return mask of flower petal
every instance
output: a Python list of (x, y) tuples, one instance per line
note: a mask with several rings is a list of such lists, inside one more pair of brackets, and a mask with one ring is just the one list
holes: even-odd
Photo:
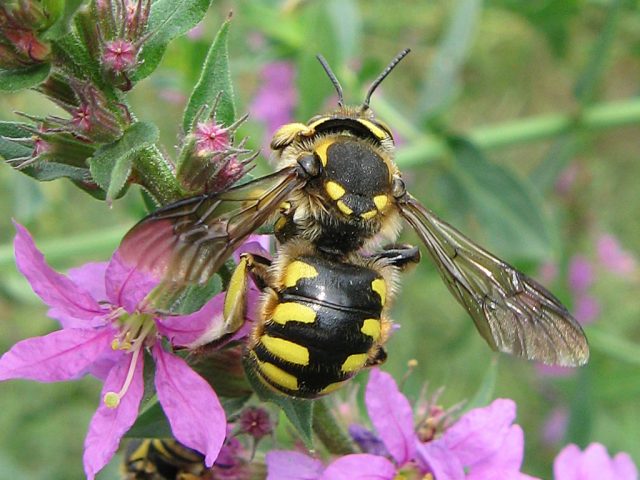
[(445, 442), (440, 439), (426, 443), (422, 443), (417, 440), (416, 453), (416, 460), (422, 473), (431, 473), (438, 480), (465, 480), (465, 472), (463, 466), (453, 453), (446, 446)]
[(105, 352), (109, 350), (113, 332), (108, 328), (98, 330), (86, 329), (74, 329), (60, 330), (41, 337), (36, 337), (24, 340), (18, 343), (0, 358), (0, 380), (21, 378), (45, 382), (51, 382), (69, 380), (78, 378), (87, 373), (94, 362)]
[(638, 480), (638, 471), (636, 466), (631, 458), (627, 453), (622, 452), (615, 455), (613, 459), (613, 465), (614, 473), (617, 479), (622, 480)]
[(570, 444), (563, 448), (556, 457), (553, 464), (554, 478), (556, 480), (580, 480), (579, 463), (580, 463), (582, 454), (579, 448), (574, 444)]
[(174, 437), (183, 444), (204, 454), (206, 466), (210, 467), (216, 459), (226, 436), (226, 418), (225, 413), (214, 391), (206, 381), (191, 369), (189, 365), (182, 359), (164, 351), (161, 345), (157, 343), (152, 350), (156, 363), (155, 385), (159, 400), (171, 426)]
[(268, 472), (267, 476), (267, 480), (319, 480), (322, 474), (323, 468), (322, 462), (299, 452), (293, 451), (276, 451), (267, 452), (266, 459), (266, 463)]
[(234, 261), (238, 263), (240, 259), (240, 255), (244, 253), (249, 253), (261, 256), (269, 259), (272, 256), (269, 252), (271, 241), (271, 235), (261, 235), (251, 234), (248, 238), (239, 248), (234, 251), (233, 256)]
[(501, 448), (516, 414), (516, 405), (511, 399), (496, 399), (486, 407), (473, 409), (465, 414), (450, 428), (446, 431), (442, 438), (446, 442), (447, 448), (453, 452), (464, 466), (470, 467), (492, 455)]
[(134, 423), (137, 417), (140, 403), (144, 392), (143, 371), (143, 355), (139, 356), (133, 374), (132, 380), (125, 394), (116, 408), (108, 408), (102, 400), (107, 392), (118, 392), (122, 387), (128, 374), (132, 355), (124, 355), (111, 371), (104, 384), (101, 395), (101, 402), (90, 423), (84, 446), (83, 463), (88, 480), (93, 480), (97, 472), (101, 470), (109, 461), (117, 450), (122, 437)]
[(52, 307), (62, 315), (81, 320), (90, 320), (96, 316), (104, 313), (99, 303), (84, 289), (65, 276), (55, 271), (46, 263), (42, 254), (36, 247), (28, 231), (21, 225), (15, 222), (14, 223), (17, 232), (14, 244), (16, 263), (18, 269), (28, 281), (34, 291), (48, 306)]
[(524, 434), (522, 428), (518, 425), (512, 425), (501, 446), (494, 454), (477, 463), (470, 468), (470, 474), (466, 480), (473, 479), (479, 480), (488, 479), (503, 479), (518, 478), (523, 459), (524, 449)]
[(365, 402), (370, 419), (380, 437), (390, 453), (399, 465), (402, 465), (414, 457), (415, 445), (412, 408), (407, 399), (398, 389), (396, 381), (388, 374), (374, 367), (371, 371), (365, 394)]
[(324, 472), (321, 478), (323, 480), (393, 480), (396, 474), (396, 468), (389, 460), (383, 457), (369, 454), (352, 454), (341, 457), (330, 464)]
[(606, 449), (602, 444), (596, 443), (591, 443), (584, 451), (580, 462), (581, 480), (620, 480), (615, 474), (612, 462)]
[(109, 262), (89, 262), (79, 267), (69, 269), (66, 274), (76, 285), (80, 285), (88, 291), (95, 300), (100, 301), (108, 301), (105, 284), (106, 270)]
[(106, 292), (109, 300), (112, 304), (123, 307), (130, 313), (134, 312), (142, 300), (160, 281), (155, 278), (149, 273), (138, 269), (133, 264), (125, 263), (119, 250), (116, 250), (112, 257), (106, 270), (105, 279)]

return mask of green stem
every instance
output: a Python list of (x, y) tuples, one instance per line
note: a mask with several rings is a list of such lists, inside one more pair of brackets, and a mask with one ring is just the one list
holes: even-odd
[(134, 172), (138, 177), (138, 181), (156, 200), (161, 205), (165, 205), (183, 197), (184, 193), (179, 184), (172, 169), (162, 155), (158, 148), (154, 146), (141, 151), (135, 160), (134, 167)]
[[(475, 129), (462, 135), (467, 137), (481, 149), (488, 150), (500, 148), (523, 143), (548, 139), (570, 131), (593, 130), (616, 127), (640, 123), (640, 99), (632, 99), (627, 101), (598, 104), (585, 108), (580, 114), (551, 114), (516, 120)], [(445, 156), (448, 152), (446, 141), (433, 135), (423, 134), (409, 145), (398, 151), (397, 162), (403, 167), (421, 164)], [(415, 138), (415, 130), (412, 126), (410, 136)], [(387, 104), (384, 110), (388, 111), (389, 107)], [(404, 130), (398, 129), (404, 134)]]
[(313, 430), (317, 436), (330, 453), (337, 455), (343, 455), (355, 453), (352, 442), (348, 435), (337, 421), (327, 404), (325, 399), (316, 401), (314, 408), (313, 423)]

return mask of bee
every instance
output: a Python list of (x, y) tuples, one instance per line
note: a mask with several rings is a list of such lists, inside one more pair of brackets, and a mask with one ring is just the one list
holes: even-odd
[(339, 96), (336, 111), (312, 117), (307, 123), (285, 124), (276, 131), (270, 144), (278, 164), (275, 172), (222, 191), (202, 194), (165, 206), (144, 219), (127, 234), (120, 249), (125, 258), (163, 278), (168, 286), (206, 282), (246, 238), (262, 225), (272, 222), (278, 246), (272, 262), (257, 256), (244, 256), (231, 278), (225, 302), (224, 316), (228, 333), (237, 330), (244, 320), (244, 296), (251, 277), (264, 291), (259, 317), (248, 345), (247, 356), (261, 379), (277, 390), (288, 395), (311, 398), (327, 394), (363, 368), (380, 363), (386, 355), (382, 348), (391, 328), (388, 309), (396, 289), (399, 272), (420, 259), (416, 248), (379, 248), (396, 240), (404, 220), (418, 235), (452, 295), (471, 316), (478, 331), (492, 349), (548, 364), (571, 366), (586, 364), (590, 353), (584, 331), (559, 300), (537, 282), (479, 246), (420, 203), (408, 191), (394, 160), (395, 144), (390, 128), (375, 116), (369, 106), (372, 93), (409, 52), (408, 48), (395, 57), (368, 89), (364, 102), (358, 107), (344, 106), (342, 86), (322, 56), (317, 57)]
[(122, 466), (122, 477), (127, 480), (196, 480), (208, 478), (208, 470), (204, 463), (204, 456), (197, 452), (186, 447), (173, 439), (142, 439), (129, 441)]

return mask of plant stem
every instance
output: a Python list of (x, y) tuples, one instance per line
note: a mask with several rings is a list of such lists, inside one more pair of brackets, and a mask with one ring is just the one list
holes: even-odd
[[(542, 115), (478, 128), (461, 135), (467, 137), (481, 149), (488, 150), (500, 148), (518, 144), (548, 139), (570, 131), (591, 130), (610, 128), (640, 123), (640, 98), (618, 102), (614, 102), (594, 105), (586, 108), (579, 114), (554, 114)], [(404, 167), (422, 164), (447, 155), (448, 149), (445, 139), (439, 138), (430, 134), (423, 134), (416, 138), (414, 126), (410, 131), (410, 137), (415, 140), (409, 145), (399, 150), (397, 157), (398, 164)], [(386, 105), (382, 110), (389, 112), (392, 107)]]
[(313, 424), (313, 430), (317, 436), (330, 453), (337, 455), (344, 455), (356, 452), (348, 435), (340, 425), (327, 405), (325, 398), (317, 401), (314, 407)]
[(155, 199), (161, 205), (165, 205), (182, 198), (183, 192), (178, 182), (172, 169), (162, 155), (158, 148), (154, 146), (141, 151), (137, 157), (134, 164), (134, 172), (139, 177), (138, 181)]

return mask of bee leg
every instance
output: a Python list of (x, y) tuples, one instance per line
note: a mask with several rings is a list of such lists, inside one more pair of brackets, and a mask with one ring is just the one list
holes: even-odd
[(223, 316), (225, 323), (225, 329), (228, 333), (232, 333), (238, 330), (244, 323), (246, 316), (246, 298), (249, 285), (249, 280), (252, 279), (261, 290), (265, 288), (267, 284), (267, 270), (271, 263), (268, 259), (261, 256), (247, 253), (241, 255), (240, 260), (230, 279), (225, 297), (223, 309)]
[(385, 349), (381, 346), (372, 358), (368, 359), (365, 365), (365, 368), (370, 367), (378, 366), (383, 364), (387, 359), (387, 354)]
[(402, 244), (400, 245), (395, 245), (385, 246), (382, 251), (375, 254), (371, 257), (377, 260), (381, 260), (402, 270), (404, 270), (420, 262), (421, 256), (420, 252), (417, 247), (409, 245)]

